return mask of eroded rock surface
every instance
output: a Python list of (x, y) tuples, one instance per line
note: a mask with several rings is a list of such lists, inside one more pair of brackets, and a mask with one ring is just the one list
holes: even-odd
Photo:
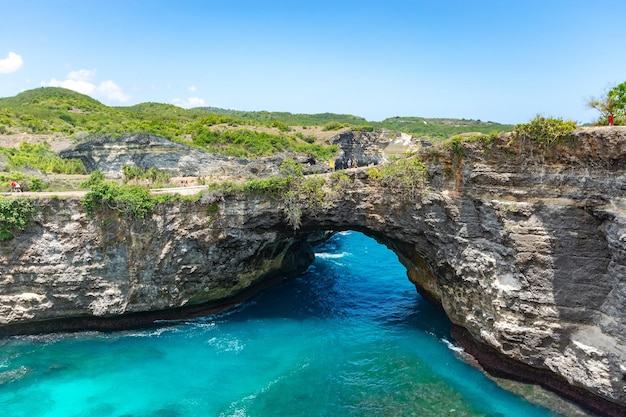
[(111, 177), (120, 176), (124, 165), (136, 166), (145, 169), (153, 167), (168, 173), (172, 176), (179, 177), (209, 177), (227, 179), (243, 179), (255, 176), (266, 176), (278, 174), (281, 162), (288, 156), (306, 165), (305, 172), (310, 173), (324, 171), (329, 167), (325, 164), (307, 165), (308, 156), (291, 153), (286, 153), (264, 158), (250, 159), (215, 155), (157, 136), (146, 134), (134, 134), (118, 138), (104, 137), (94, 139), (65, 150), (60, 153), (61, 157), (81, 159), (88, 172), (99, 170)]
[(432, 153), (429, 184), (416, 199), (404, 191), (383, 186), (368, 177), (366, 169), (348, 170), (350, 181), (338, 191), (330, 185), (328, 204), (303, 211), (301, 228), (295, 232), (287, 222), (281, 201), (262, 196), (214, 195), (196, 203), (184, 202), (164, 204), (147, 220), (128, 221), (109, 215), (88, 219), (77, 200), (44, 200), (34, 226), (11, 241), (1, 243), (0, 332), (7, 334), (50, 329), (67, 319), (101, 318), (100, 325), (110, 318), (155, 312), (157, 316), (179, 308), (226, 301), (274, 277), (297, 273), (312, 261), (308, 235), (319, 231), (357, 229), (392, 247), (420, 292), (442, 306), (454, 325), (455, 337), (489, 369), (525, 379), (539, 381), (603, 415), (622, 416), (626, 409), (626, 128), (578, 129), (576, 143), (543, 150), (533, 143), (519, 143), (504, 135), (488, 145), (466, 144), (463, 155)]

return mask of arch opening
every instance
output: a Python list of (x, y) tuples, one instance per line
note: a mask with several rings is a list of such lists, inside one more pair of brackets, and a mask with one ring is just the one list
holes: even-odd
[[(190, 415), (202, 413), (213, 415), (332, 415), (336, 416), (431, 415), (468, 415), (547, 416), (551, 414), (503, 390), (477, 370), (456, 358), (457, 350), (448, 337), (448, 322), (441, 310), (421, 298), (406, 278), (406, 271), (392, 252), (372, 239), (358, 232), (340, 232), (315, 248), (316, 260), (305, 273), (271, 287), (229, 312), (200, 318), (164, 323), (155, 328), (107, 333), (84, 333), (47, 336), (43, 345), (37, 337), (26, 341), (15, 338), (8, 349), (12, 354), (0, 372), (28, 369), (30, 374), (11, 374), (20, 381), (14, 391), (0, 387), (0, 402), (36, 416), (38, 402), (19, 401), (25, 391), (34, 390), (43, 398), (64, 398), (64, 381), (88, 378), (96, 371), (100, 377), (83, 390), (73, 389), (71, 404), (60, 401), (46, 403), (49, 412), (63, 415), (66, 407), (100, 410), (100, 415), (146, 414)], [(52, 371), (41, 359), (54, 364)], [(39, 344), (35, 350), (28, 343)]]

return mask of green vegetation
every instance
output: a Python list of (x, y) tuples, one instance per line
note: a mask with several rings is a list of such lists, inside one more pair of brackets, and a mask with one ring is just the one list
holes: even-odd
[(334, 156), (338, 149), (336, 146), (323, 146), (305, 141), (294, 135), (278, 135), (246, 129), (232, 130), (213, 130), (200, 127), (194, 131), (191, 145), (212, 153), (242, 157), (248, 157), (269, 156), (281, 151), (293, 151), (312, 154), (318, 159), (327, 160)]
[(4, 172), (0, 173), (0, 188), (9, 192), (10, 188), (10, 184), (13, 180), (20, 184), (22, 191), (41, 191), (48, 188), (48, 184), (40, 179), (37, 175), (27, 174), (21, 172), (15, 171), (8, 172)]
[[(294, 126), (310, 127), (317, 126), (319, 130), (331, 131), (345, 127), (366, 131), (385, 129), (404, 132), (435, 141), (442, 140), (461, 133), (472, 132), (490, 133), (494, 130), (505, 131), (512, 130), (512, 126), (462, 119), (433, 119), (397, 117), (374, 123), (353, 115), (328, 113), (316, 114), (297, 114), (265, 111), (251, 112), (209, 108), (184, 109), (170, 104), (146, 103), (124, 107), (109, 107), (85, 95), (66, 89), (54, 87), (45, 87), (23, 92), (14, 97), (0, 98), (0, 134), (19, 132), (42, 134), (60, 134), (82, 139), (90, 135), (103, 134), (114, 137), (132, 133), (149, 133), (217, 153), (238, 156), (254, 157), (271, 154), (285, 150), (310, 153), (322, 160), (327, 160), (336, 150), (317, 144), (314, 136), (292, 133)], [(276, 133), (268, 133), (267, 129), (275, 129)]]
[(602, 114), (597, 124), (602, 125), (607, 125), (610, 114), (614, 116), (614, 125), (626, 125), (626, 81), (612, 88), (600, 99), (591, 99), (588, 103), (588, 107), (598, 110)]
[(365, 119), (360, 117), (351, 115), (330, 113), (312, 114), (294, 114), (287, 112), (248, 111), (230, 110), (210, 107), (195, 110), (203, 110), (209, 113), (229, 117), (234, 119), (251, 121), (262, 124), (266, 124), (278, 121), (290, 126), (323, 126), (331, 121), (343, 125), (360, 125), (367, 122)]
[(384, 166), (373, 167), (368, 170), (368, 174), (371, 179), (379, 182), (388, 187), (401, 190), (405, 197), (411, 199), (415, 199), (423, 189), (427, 178), (428, 169), (416, 154), (409, 154), (402, 157), (394, 159)]
[(286, 158), (282, 163), (280, 169), (280, 175), (261, 179), (254, 179), (241, 184), (236, 184), (229, 182), (214, 183), (210, 184), (208, 193), (244, 193), (250, 195), (268, 196), (282, 205), (286, 220), (296, 231), (301, 225), (301, 219), (304, 209), (313, 211), (322, 207), (329, 198), (324, 188), (325, 182), (324, 177), (307, 176), (303, 174), (301, 165), (291, 158)]
[(479, 120), (457, 119), (447, 119), (437, 118), (433, 119), (416, 117), (395, 117), (386, 119), (379, 123), (373, 124), (376, 127), (408, 133), (421, 138), (437, 142), (465, 133), (472, 132), (487, 134), (491, 134), (495, 131), (504, 132), (513, 131), (514, 125), (499, 124), (494, 122), (483, 122)]
[(171, 176), (166, 172), (156, 169), (154, 166), (147, 169), (143, 169), (140, 167), (127, 164), (122, 165), (123, 181), (126, 184), (130, 182), (136, 182), (142, 180), (148, 180), (151, 185), (163, 186), (169, 183)]
[(90, 188), (105, 181), (105, 175), (99, 170), (94, 170), (90, 175), (88, 179), (79, 185), (83, 188)]
[(538, 116), (530, 122), (525, 124), (517, 124), (514, 131), (517, 137), (521, 140), (530, 140), (535, 141), (544, 146), (555, 145), (571, 138), (572, 133), (576, 127), (576, 123), (570, 120), (565, 121), (559, 118), (547, 118)]
[(59, 157), (52, 149), (50, 145), (46, 142), (34, 144), (23, 142), (17, 148), (11, 147), (0, 147), (0, 161), (4, 165), (0, 174), (0, 187), (9, 190), (11, 181), (17, 181), (25, 191), (40, 191), (47, 188), (48, 184), (40, 179), (37, 174), (27, 173), (21, 171), (34, 170), (43, 173), (72, 174), (86, 174), (85, 168), (81, 161), (76, 159), (64, 159)]
[(323, 130), (326, 131), (331, 131), (338, 130), (346, 126), (338, 122), (334, 121), (326, 123), (323, 127)]
[(61, 158), (55, 153), (47, 142), (36, 144), (21, 142), (18, 148), (8, 147), (9, 148), (0, 147), (0, 154), (5, 155), (7, 158), (11, 169), (24, 168), (29, 168), (38, 170), (45, 173), (76, 174), (86, 174), (85, 168), (81, 161), (76, 159), (65, 159)]
[(107, 209), (116, 212), (122, 217), (143, 219), (152, 212), (158, 200), (151, 196), (149, 190), (143, 187), (136, 186), (120, 185), (111, 181), (105, 181), (95, 184), (82, 200), (83, 206), (87, 214), (91, 216), (98, 212), (102, 212)]
[(35, 211), (34, 207), (30, 200), (26, 199), (11, 199), (0, 196), (0, 241), (12, 239), (17, 231), (23, 231), (26, 227)]

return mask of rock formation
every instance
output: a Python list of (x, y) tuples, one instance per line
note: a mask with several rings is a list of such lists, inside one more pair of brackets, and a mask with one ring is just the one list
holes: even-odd
[[(306, 156), (286, 153), (254, 160), (210, 154), (206, 152), (150, 134), (135, 134), (116, 138), (103, 136), (85, 142), (60, 152), (61, 157), (81, 159), (88, 172), (99, 170), (110, 177), (121, 176), (122, 168), (125, 164), (136, 166), (146, 169), (153, 167), (166, 172), (175, 177), (211, 177), (225, 179), (243, 179), (255, 176), (276, 175), (279, 171), (280, 162), (287, 157), (293, 158), (304, 164), (308, 161)], [(326, 164), (321, 164), (314, 166), (307, 166), (306, 173), (321, 172), (328, 168)]]
[(359, 166), (376, 165), (388, 161), (391, 156), (398, 156), (407, 152), (416, 151), (430, 144), (405, 133), (397, 133), (384, 130), (371, 132), (356, 130), (351, 130), (340, 133), (331, 139), (331, 143), (339, 147), (340, 151), (335, 160), (335, 166), (339, 169), (348, 168), (348, 158)]
[(429, 182), (416, 198), (403, 190), (381, 185), (363, 168), (348, 171), (339, 191), (334, 176), (328, 176), (327, 202), (315, 207), (302, 203), (301, 226), (296, 232), (286, 220), (283, 201), (265, 195), (207, 194), (198, 202), (176, 202), (160, 205), (152, 216), (144, 220), (121, 219), (112, 213), (89, 219), (77, 200), (41, 199), (35, 223), (27, 232), (1, 244), (0, 335), (53, 330), (129, 326), (237, 301), (237, 297), (274, 279), (302, 271), (311, 261), (310, 235), (326, 230), (359, 230), (392, 247), (420, 292), (443, 308), (453, 324), (453, 336), (490, 371), (541, 383), (605, 416), (626, 415), (626, 198), (626, 127), (577, 129), (574, 142), (546, 149), (503, 135), (489, 143), (467, 142), (459, 152), (428, 148)]

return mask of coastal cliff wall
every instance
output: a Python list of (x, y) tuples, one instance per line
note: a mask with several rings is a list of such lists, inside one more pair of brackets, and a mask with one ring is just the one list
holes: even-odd
[(325, 205), (303, 209), (300, 227), (296, 232), (287, 221), (282, 203), (269, 197), (231, 194), (202, 198), (198, 203), (178, 202), (160, 205), (152, 216), (143, 220), (124, 220), (112, 214), (88, 218), (77, 199), (41, 199), (34, 226), (11, 241), (1, 243), (0, 334), (92, 327), (107, 328), (115, 323), (137, 324), (174, 313), (235, 302), (244, 291), (303, 270), (312, 261), (311, 236), (325, 230), (360, 230), (392, 248), (407, 269), (408, 276), (422, 294), (441, 306), (453, 323), (454, 336), (489, 370), (540, 382), (603, 415), (622, 416), (626, 410), (626, 189), (626, 128), (578, 129), (574, 143), (543, 150), (533, 143), (516, 142), (504, 135), (487, 144), (464, 143), (461, 151), (430, 155), (429, 181), (415, 198), (404, 190), (391, 188), (369, 177), (367, 168), (345, 171), (349, 178)]

